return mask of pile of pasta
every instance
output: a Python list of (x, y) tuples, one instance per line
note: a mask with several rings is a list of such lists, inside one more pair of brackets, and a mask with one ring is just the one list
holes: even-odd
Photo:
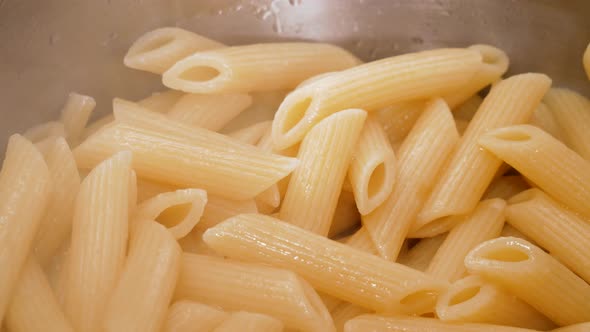
[(70, 93), (59, 120), (45, 123), (10, 138), (0, 176), (0, 320), (7, 331), (308, 331), (486, 331), (490, 332), (590, 331), (590, 100), (574, 91), (551, 87), (551, 78), (537, 72), (504, 77), (510, 62), (504, 51), (488, 45), (429, 50), (365, 63), (337, 46), (318, 43), (271, 43), (230, 47), (180, 28), (163, 28), (146, 33), (133, 44), (123, 62), (129, 67), (161, 75), (166, 89), (136, 102), (115, 98), (112, 114), (88, 124), (96, 102), (89, 96)]

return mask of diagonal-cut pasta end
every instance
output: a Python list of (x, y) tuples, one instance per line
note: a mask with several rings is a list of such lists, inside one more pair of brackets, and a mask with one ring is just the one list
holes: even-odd
[(222, 87), (228, 80), (231, 75), (229, 68), (224, 62), (222, 57), (218, 56), (211, 56), (206, 52), (202, 52), (187, 57), (177, 62), (161, 76), (163, 84), (169, 88), (191, 93), (210, 93), (215, 92)]
[(314, 98), (313, 94), (310, 89), (298, 89), (286, 97), (279, 107), (272, 124), (272, 136), (274, 149), (279, 150), (283, 150), (301, 141), (309, 129), (317, 122), (313, 116), (312, 112), (312, 106)]
[[(522, 269), (522, 264), (526, 264), (531, 260), (532, 254), (532, 244), (522, 239), (514, 237), (502, 237), (484, 242), (469, 252), (465, 259), (465, 267), (472, 273), (480, 274), (493, 273), (497, 271), (500, 273), (506, 273), (506, 271), (516, 272)], [(519, 265), (521, 269), (517, 269)]]
[(509, 59), (506, 53), (500, 49), (489, 45), (481, 44), (476, 44), (467, 48), (469, 49), (477, 51), (481, 54), (482, 58), (483, 66), (482, 71), (486, 76), (491, 78), (496, 77), (499, 79), (507, 70), (509, 66)]
[(527, 144), (537, 136), (543, 134), (542, 130), (531, 125), (517, 125), (513, 126), (505, 127), (492, 130), (483, 135), (478, 139), (478, 143), (484, 148), (495, 154), (502, 151), (510, 150), (519, 145)]
[(441, 281), (438, 285), (430, 283), (427, 287), (421, 286), (405, 295), (399, 302), (400, 308), (404, 313), (414, 315), (421, 315), (434, 312), (438, 297), (445, 292), (448, 286), (447, 284)]
[(508, 201), (509, 206), (511, 205), (522, 204), (536, 199), (541, 197), (545, 195), (540, 189), (535, 188), (531, 188), (531, 189), (526, 190), (519, 193), (511, 197)]

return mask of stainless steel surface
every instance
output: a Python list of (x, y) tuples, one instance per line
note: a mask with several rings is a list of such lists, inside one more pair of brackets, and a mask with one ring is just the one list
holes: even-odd
[(94, 95), (102, 112), (109, 110), (112, 97), (140, 98), (161, 87), (157, 76), (124, 68), (122, 58), (132, 41), (146, 31), (160, 26), (177, 25), (230, 44), (277, 40), (312, 40), (332, 42), (346, 47), (366, 60), (417, 50), (446, 46), (463, 46), (475, 43), (487, 43), (503, 48), (511, 57), (511, 72), (539, 71), (549, 74), (557, 85), (570, 87), (590, 95), (590, 84), (584, 76), (581, 61), (584, 48), (590, 40), (590, 0), (299, 0), (34, 0), (0, 0), (0, 157), (9, 134), (19, 132), (32, 125), (55, 118), (69, 90)]

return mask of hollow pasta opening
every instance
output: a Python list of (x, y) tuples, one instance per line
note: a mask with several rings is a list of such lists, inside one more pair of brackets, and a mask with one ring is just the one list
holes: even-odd
[(451, 306), (459, 304), (470, 300), (476, 296), (481, 290), (481, 286), (473, 286), (461, 290), (457, 293), (453, 294), (449, 301), (448, 305)]
[(181, 204), (173, 205), (169, 207), (164, 210), (155, 218), (157, 222), (169, 228), (176, 226), (182, 222), (187, 217), (190, 212), (192, 207), (192, 203), (190, 202)]
[(529, 259), (529, 255), (514, 247), (501, 247), (499, 248), (495, 248), (489, 251), (482, 254), (481, 257), (489, 260), (493, 260), (503, 262), (520, 262), (525, 261)]
[(151, 39), (146, 41), (142, 44), (138, 45), (139, 46), (134, 53), (136, 54), (147, 53), (163, 47), (171, 43), (175, 40), (175, 36), (171, 35), (158, 35), (160, 36), (155, 36)]
[(400, 305), (408, 307), (409, 311), (420, 314), (431, 312), (434, 306), (439, 295), (439, 291), (432, 289), (422, 289), (411, 293), (407, 295), (400, 300)]
[(370, 200), (382, 191), (385, 180), (386, 175), (386, 171), (384, 162), (381, 162), (372, 172), (369, 177), (368, 185), (367, 188), (367, 192), (369, 200)]
[(287, 113), (281, 129), (283, 133), (287, 133), (297, 125), (304, 117), (307, 110), (311, 104), (312, 100), (311, 96), (299, 101), (292, 106)]
[(210, 66), (195, 66), (188, 69), (182, 72), (179, 76), (179, 78), (184, 80), (196, 82), (204, 82), (212, 80), (219, 76), (222, 73), (218, 70)]

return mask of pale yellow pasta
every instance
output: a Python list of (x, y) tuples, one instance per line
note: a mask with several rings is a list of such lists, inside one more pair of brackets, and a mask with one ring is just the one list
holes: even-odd
[(380, 123), (372, 117), (368, 117), (365, 123), (355, 148), (353, 156), (348, 169), (348, 177), (352, 185), (359, 212), (364, 215), (370, 213), (385, 201), (392, 192), (396, 177), (397, 168), (395, 154), (385, 131)]
[(145, 108), (155, 112), (162, 113), (167, 113), (172, 107), (175, 104), (184, 96), (184, 93), (176, 90), (166, 90), (153, 93), (149, 96), (136, 102), (137, 104)]
[(177, 101), (166, 114), (169, 118), (182, 123), (215, 131), (218, 131), (224, 127), (252, 104), (252, 97), (244, 93), (216, 94), (211, 95), (203, 94), (186, 94)]
[(446, 216), (466, 214), (473, 210), (492, 180), (502, 161), (478, 145), (478, 139), (489, 130), (513, 124), (526, 123), (551, 85), (551, 80), (543, 74), (528, 73), (514, 76), (502, 81), (495, 85), (484, 100), (450, 158), (448, 163), (439, 176), (435, 186), (413, 226), (411, 232), (415, 232), (428, 224)]
[(590, 81), (590, 44), (589, 44), (584, 53), (583, 58), (583, 66)]
[(272, 186), (255, 197), (256, 204), (259, 211), (265, 214), (273, 213), (279, 206), (281, 201), (281, 194), (279, 188), (277, 184), (273, 184)]
[(66, 318), (58, 302), (42, 269), (33, 256), (29, 256), (21, 272), (19, 280), (14, 290), (11, 302), (6, 314), (6, 326), (13, 332), (33, 332), (37, 331), (60, 332), (74, 332)]
[(450, 108), (454, 109), (462, 104), (485, 87), (501, 79), (502, 75), (507, 71), (509, 64), (509, 59), (505, 52), (489, 45), (481, 44), (469, 46), (468, 49), (477, 51), (481, 54), (483, 63), (479, 71), (462, 87), (456, 92), (443, 96), (443, 98)]
[(203, 237), (204, 241), (216, 251), (222, 254), (233, 258), (268, 264), (278, 267), (290, 269), (305, 278), (318, 290), (338, 298), (360, 306), (383, 312), (423, 313), (432, 311), (438, 294), (446, 288), (446, 283), (434, 279), (423, 273), (361, 251), (268, 216), (253, 214), (244, 214), (229, 219), (206, 231)]
[(82, 138), (85, 139), (87, 138), (96, 132), (100, 129), (113, 122), (114, 120), (114, 116), (113, 114), (109, 114), (104, 116), (99, 119), (94, 121), (86, 127), (83, 133)]
[(73, 207), (80, 185), (80, 176), (72, 153), (67, 143), (63, 137), (59, 137), (54, 139), (50, 147), (45, 156), (45, 160), (50, 173), (53, 186), (53, 191), (33, 242), (35, 255), (40, 265), (45, 266), (67, 238), (71, 231), (73, 212)]
[(105, 331), (140, 332), (156, 332), (160, 331), (165, 321), (168, 308), (173, 295), (180, 269), (181, 255), (181, 249), (175, 239), (165, 227), (151, 220), (139, 220), (130, 236), (129, 251), (125, 266), (110, 299), (104, 323)]
[(23, 135), (27, 139), (34, 143), (36, 143), (46, 138), (58, 136), (59, 137), (66, 137), (65, 127), (63, 123), (58, 121), (51, 121), (40, 124), (28, 129)]
[(243, 332), (279, 332), (283, 331), (283, 323), (279, 320), (270, 316), (262, 314), (240, 311), (231, 314), (229, 318), (223, 322), (216, 328), (211, 331), (214, 332), (234, 332), (238, 331)]
[(269, 120), (256, 123), (247, 127), (234, 131), (228, 134), (228, 136), (239, 141), (253, 145), (257, 145), (260, 140), (271, 127), (272, 121)]
[(500, 236), (503, 237), (515, 237), (520, 238), (532, 243), (533, 244), (538, 246), (538, 244), (529, 237), (524, 234), (517, 229), (510, 225), (509, 223), (505, 223)]
[(463, 220), (463, 215), (452, 215), (441, 218), (422, 227), (408, 234), (408, 238), (424, 238), (433, 237), (443, 233), (447, 232), (458, 224)]
[(470, 273), (476, 274), (504, 288), (529, 304), (537, 310), (559, 325), (566, 325), (590, 321), (590, 285), (567, 268), (554, 258), (541, 249), (522, 239), (511, 237), (504, 237), (485, 242), (473, 249), (465, 259), (465, 264)]
[(484, 99), (478, 95), (474, 95), (459, 106), (453, 109), (453, 114), (456, 119), (466, 120), (467, 121), (471, 121), (476, 113), (478, 109), (481, 105)]
[(41, 154), (32, 143), (20, 135), (16, 134), (10, 137), (0, 175), (0, 237), (0, 323), (7, 309), (18, 281), (19, 273), (26, 261), (33, 246), (33, 241), (51, 194), (51, 175)]
[(479, 138), (479, 144), (513, 167), (534, 184), (546, 192), (555, 199), (586, 216), (590, 217), (590, 161), (586, 160), (559, 141), (540, 129), (530, 125), (518, 125), (498, 129), (491, 131)]
[(76, 93), (70, 93), (66, 102), (61, 111), (61, 121), (63, 124), (65, 133), (68, 143), (72, 146), (76, 146), (79, 142), (93, 110), (96, 105), (94, 98)]
[(244, 200), (238, 201), (234, 200), (230, 200), (216, 196), (208, 195), (207, 203), (201, 219), (196, 227), (199, 229), (206, 229), (212, 227), (229, 218), (244, 213), (256, 213), (258, 212), (256, 204), (253, 200)]
[(371, 236), (380, 255), (389, 260), (395, 261), (410, 228), (433, 186), (436, 176), (445, 163), (459, 138), (452, 115), (448, 107), (442, 99), (436, 99), (429, 103), (401, 146), (398, 155), (398, 172), (396, 182), (392, 193), (381, 206), (370, 214), (363, 216), (363, 224)]
[(177, 284), (175, 298), (180, 299), (187, 299), (206, 304), (219, 306), (226, 310), (245, 310), (277, 317), (289, 328), (305, 331), (334, 331), (332, 319), (320, 298), (311, 286), (304, 280), (291, 271), (260, 265), (242, 263), (221, 258), (184, 253), (182, 260), (181, 273)]
[(482, 198), (485, 199), (497, 198), (501, 198), (506, 200), (530, 187), (523, 177), (519, 175), (509, 175), (496, 178), (490, 185), (487, 189)]
[(364, 308), (348, 303), (343, 303), (338, 306), (334, 309), (330, 311), (337, 331), (339, 332), (343, 331), (345, 323), (349, 320), (355, 317), (360, 315), (369, 313), (370, 311)]
[[(587, 160), (590, 160), (590, 100), (587, 98), (571, 90), (554, 88), (549, 91), (545, 97), (544, 101), (548, 105), (553, 116), (564, 138), (564, 142), (570, 146), (575, 151)], [(550, 129), (540, 127), (558, 139), (561, 137), (554, 134)]]
[(349, 68), (359, 63), (358, 59), (346, 50), (330, 44), (293, 42), (294, 43), (276, 43), (256, 44), (230, 47), (209, 51), (196, 53), (179, 61), (163, 74), (162, 80), (163, 84), (170, 88), (193, 93), (220, 93), (282, 90), (295, 88), (300, 82), (312, 76), (325, 72), (335, 71)]
[(500, 287), (486, 281), (479, 276), (472, 275), (456, 281), (450, 287), (448, 291), (439, 297), (436, 308), (437, 317), (443, 321), (452, 322), (462, 322), (496, 324), (542, 330), (548, 330), (556, 325), (529, 305)]
[(56, 254), (53, 257), (49, 266), (44, 269), (51, 287), (58, 302), (63, 308), (66, 287), (68, 282), (68, 276), (69, 270), (67, 266), (69, 257), (70, 242), (69, 238), (60, 248)]
[[(561, 141), (565, 141), (564, 136), (564, 130), (560, 126), (553, 112), (546, 104), (546, 103), (541, 102), (533, 114), (529, 123), (544, 130), (557, 139)], [(545, 97), (545, 101), (549, 100), (549, 95), (550, 97), (552, 91), (557, 89), (551, 89)]]
[(418, 243), (404, 254), (400, 252), (397, 261), (399, 263), (420, 271), (425, 271), (428, 267), (432, 259), (446, 238), (447, 234), (441, 234), (434, 237), (421, 239)]
[(590, 330), (590, 322), (586, 323), (575, 324), (564, 327), (558, 328), (551, 331), (553, 332), (586, 332)]
[(345, 325), (344, 332), (539, 332), (534, 330), (497, 325), (469, 323), (450, 323), (431, 318), (411, 317), (403, 317), (371, 315), (363, 315), (348, 321)]
[(176, 302), (170, 306), (163, 331), (166, 332), (209, 332), (218, 326), (229, 317), (229, 314), (215, 307), (191, 301), (184, 300)]
[(162, 74), (180, 60), (196, 52), (224, 47), (225, 45), (201, 36), (192, 32), (176, 27), (164, 27), (147, 32), (136, 40), (130, 48), (124, 58), (124, 64), (131, 68), (151, 72), (157, 74)]
[(209, 247), (205, 243), (202, 239), (202, 236), (206, 229), (195, 228), (188, 234), (184, 237), (178, 240), (178, 242), (184, 252), (211, 256), (222, 257)]
[(350, 192), (342, 191), (339, 198), (338, 203), (335, 210), (334, 215), (328, 235), (328, 237), (332, 238), (352, 229), (356, 226), (360, 224), (360, 215), (356, 206), (354, 195)]
[(498, 237), (502, 230), (505, 220), (504, 210), (506, 206), (505, 200), (495, 198), (483, 201), (478, 204), (473, 212), (463, 217), (461, 222), (451, 229), (449, 233), (430, 262), (426, 272), (437, 278), (451, 281), (452, 282), (462, 277), (466, 272), (464, 264), (464, 260), (469, 251), (484, 241)]
[(355, 249), (375, 255), (378, 255), (378, 253), (368, 231), (363, 227), (362, 227), (354, 233), (354, 234), (344, 241), (344, 243), (351, 247)]
[(280, 219), (320, 235), (327, 236), (337, 204), (341, 190), (357, 141), (360, 136), (367, 114), (363, 110), (355, 109), (349, 109), (334, 114), (324, 119), (307, 134), (302, 143), (297, 156), (300, 163), (291, 176), (287, 190), (280, 209)]
[(133, 152), (133, 167), (139, 177), (186, 188), (201, 188), (213, 195), (217, 195), (231, 199), (247, 199), (255, 196), (289, 174), (299, 164), (296, 159), (278, 156), (266, 153), (255, 147), (231, 139), (225, 136), (205, 129), (188, 126), (166, 119), (163, 115), (135, 108), (115, 110), (116, 123), (101, 130), (86, 140), (73, 151), (79, 167), (84, 168), (92, 167), (108, 156), (118, 151), (129, 150)]
[(119, 277), (125, 261), (128, 234), (129, 202), (129, 188), (131, 172), (131, 153), (125, 151), (118, 153), (98, 165), (82, 182), (75, 206), (72, 228), (71, 247), (67, 264), (68, 272), (64, 306), (66, 314), (76, 331), (101, 331), (107, 303)]
[(506, 213), (507, 221), (513, 226), (531, 238), (585, 280), (590, 283), (590, 220), (582, 218), (558, 203), (547, 195), (538, 189), (531, 189), (511, 198)]
[(155, 220), (166, 227), (175, 238), (179, 239), (187, 235), (197, 224), (203, 214), (207, 201), (207, 194), (204, 190), (198, 189), (181, 189), (176, 191), (160, 194), (141, 203), (137, 208), (133, 217), (134, 221), (145, 220)]
[(160, 183), (139, 178), (137, 181), (137, 200), (138, 204), (139, 204), (160, 194), (177, 190), (178, 188), (172, 185)]
[(387, 107), (378, 111), (373, 112), (369, 117), (375, 117), (382, 125), (392, 145), (400, 144), (410, 131), (420, 116), (425, 107), (425, 101), (415, 101), (395, 105)]
[(310, 129), (322, 119), (333, 113), (346, 108), (359, 108), (369, 111), (375, 111), (393, 104), (429, 97), (454, 91), (465, 85), (482, 66), (481, 54), (476, 51), (464, 49), (438, 49), (392, 57), (364, 64), (338, 73), (296, 90), (287, 96), (279, 108), (273, 122), (273, 140), (276, 148), (283, 149), (293, 145), (300, 141)]
[(469, 122), (466, 120), (460, 119), (456, 119), (455, 122), (456, 127), (458, 132), (460, 136), (462, 136), (469, 125)]
[[(228, 133), (250, 125), (265, 121), (270, 121), (272, 120), (277, 109), (284, 98), (289, 91), (285, 90), (281, 90), (277, 91), (252, 92), (248, 94), (252, 97), (252, 104), (247, 109), (242, 112), (228, 124), (223, 128), (222, 132)], [(268, 130), (270, 136), (270, 129), (269, 131)]]

